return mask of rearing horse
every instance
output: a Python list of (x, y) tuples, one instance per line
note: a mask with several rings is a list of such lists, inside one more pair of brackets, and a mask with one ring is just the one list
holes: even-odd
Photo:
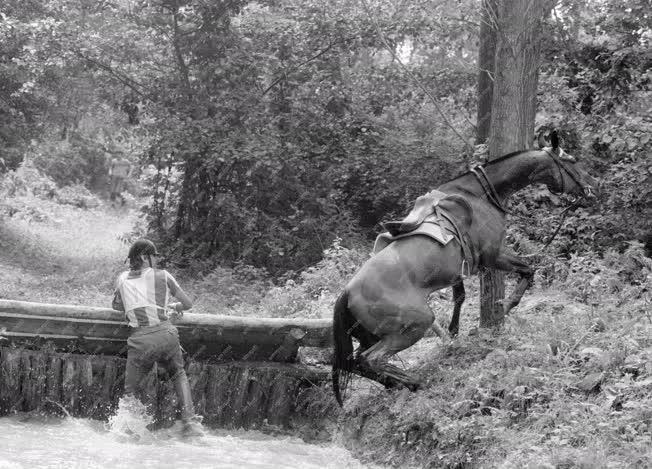
[[(462, 275), (475, 274), (483, 267), (520, 274), (520, 280), (514, 291), (502, 304), (506, 313), (518, 304), (526, 289), (531, 285), (534, 270), (516, 256), (507, 252), (504, 247), (506, 210), (502, 202), (516, 191), (534, 183), (543, 183), (552, 191), (592, 196), (596, 181), (580, 167), (575, 158), (565, 153), (558, 145), (558, 139), (553, 132), (552, 146), (510, 153), (472, 170), (442, 185), (437, 189), (417, 198), (413, 209), (403, 221), (387, 223), (386, 246), (364, 263), (347, 285), (335, 303), (333, 327), (335, 349), (332, 378), (336, 399), (342, 404), (341, 389), (346, 387), (350, 373), (356, 373), (390, 387), (402, 384), (415, 391), (421, 383), (412, 375), (387, 362), (390, 357), (416, 343), (433, 323), (434, 316), (427, 303), (427, 297), (433, 291), (452, 286), (454, 306), (449, 332), (454, 336), (458, 331), (460, 310), (465, 297)], [(446, 333), (434, 322), (434, 330), (441, 338)], [(354, 354), (352, 336), (358, 340), (359, 347)]]

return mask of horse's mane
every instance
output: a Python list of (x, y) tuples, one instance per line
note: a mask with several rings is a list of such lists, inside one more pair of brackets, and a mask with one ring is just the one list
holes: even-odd
[[(520, 150), (516, 151), (506, 154), (494, 159), (480, 165), (486, 167), (505, 160), (515, 156), (537, 150), (538, 149), (528, 149), (524, 150)], [(472, 174), (470, 170), (459, 174), (455, 177), (446, 182), (451, 182), (470, 174)]]

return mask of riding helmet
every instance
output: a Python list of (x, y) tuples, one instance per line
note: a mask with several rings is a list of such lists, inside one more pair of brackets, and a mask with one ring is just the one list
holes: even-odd
[(154, 255), (155, 256), (159, 255), (157, 251), (156, 247), (153, 242), (147, 239), (143, 238), (138, 240), (134, 242), (129, 251), (128, 256), (129, 259), (134, 259), (141, 255), (150, 256)]

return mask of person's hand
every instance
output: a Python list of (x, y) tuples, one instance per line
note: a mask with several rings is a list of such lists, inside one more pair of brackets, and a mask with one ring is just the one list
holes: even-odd
[(179, 319), (183, 317), (183, 307), (182, 303), (178, 302), (177, 303), (173, 303), (169, 305), (169, 308), (173, 309), (173, 310), (170, 315), (171, 320), (172, 319)]

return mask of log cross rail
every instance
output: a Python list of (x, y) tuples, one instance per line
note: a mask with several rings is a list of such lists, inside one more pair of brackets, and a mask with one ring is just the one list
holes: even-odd
[[(181, 344), (193, 359), (218, 363), (236, 360), (247, 361), (295, 362), (299, 347), (327, 348), (332, 344), (332, 321), (327, 319), (262, 318), (186, 313), (183, 318), (175, 322), (179, 332)], [(55, 350), (96, 354), (126, 356), (126, 342), (129, 332), (123, 313), (112, 309), (84, 306), (49, 304), (0, 299), (0, 345), (14, 344), (23, 347), (43, 347), (47, 344)]]

